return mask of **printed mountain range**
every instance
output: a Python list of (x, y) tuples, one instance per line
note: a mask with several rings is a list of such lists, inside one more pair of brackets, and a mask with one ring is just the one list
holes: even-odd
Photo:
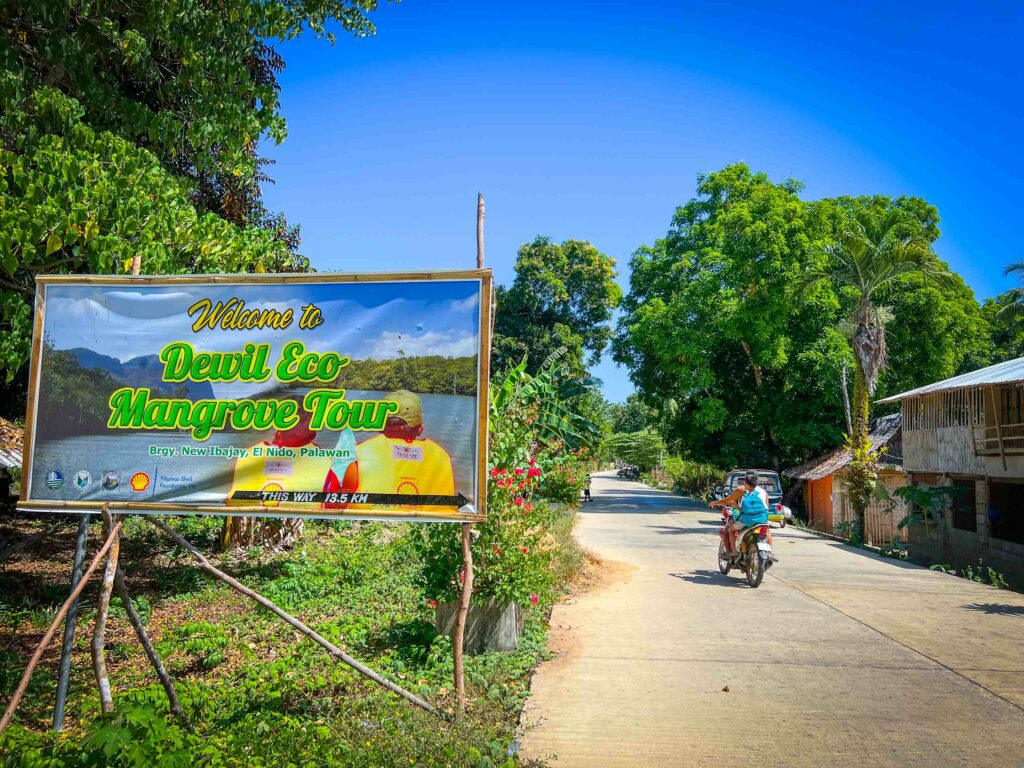
[(86, 348), (73, 348), (64, 351), (74, 355), (82, 369), (99, 369), (109, 372), (113, 378), (129, 387), (138, 388), (145, 387), (165, 395), (171, 395), (181, 387), (185, 387), (185, 396), (192, 401), (215, 398), (210, 382), (185, 382), (181, 384), (164, 382), (161, 377), (163, 370), (163, 365), (156, 354), (146, 355), (132, 358), (123, 363), (117, 359)]

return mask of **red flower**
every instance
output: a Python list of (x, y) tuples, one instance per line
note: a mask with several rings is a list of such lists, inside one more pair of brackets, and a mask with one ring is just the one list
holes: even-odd
[(529, 552), (529, 548), (524, 546), (525, 547), (521, 547), (521, 553), (524, 554), (528, 554)]
[(524, 507), (524, 512), (532, 512), (534, 508), (532, 504), (533, 503), (527, 502)]
[(524, 498), (521, 496), (517, 496), (514, 501), (515, 506), (519, 507), (523, 506), (524, 502)]
[(527, 476), (532, 478), (533, 477), (537, 477), (541, 475), (541, 469), (533, 467), (528, 470)]
[(427, 601), (428, 606), (432, 608), (436, 608), (437, 606), (437, 602), (438, 601), (431, 599)]
[(530, 602), (534, 605), (538, 605), (539, 598), (537, 594), (531, 594), (529, 597)]
[(500, 475), (501, 474), (500, 470), (496, 467), (492, 469), (490, 473), (491, 477), (496, 477)]
[(525, 482), (520, 482), (519, 485), (519, 490), (523, 490), (527, 487), (527, 483)]
[(529, 461), (530, 468), (531, 467), (536, 467), (536, 459), (532, 456)]
[(515, 472), (516, 475), (520, 475), (524, 474), (525, 470), (522, 468), (515, 468), (514, 472)]

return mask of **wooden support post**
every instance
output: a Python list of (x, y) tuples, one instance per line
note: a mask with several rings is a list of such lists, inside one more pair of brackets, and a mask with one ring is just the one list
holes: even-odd
[(1007, 464), (1001, 426), (1001, 421), (1000, 410), (995, 395), (995, 387), (991, 385), (988, 389), (990, 394), (990, 399), (992, 404), (1000, 455), (1002, 461), (1003, 469), (1007, 470)]
[(284, 611), (269, 600), (213, 566), (201, 552), (160, 519), (150, 516), (144, 518), (169, 535), (178, 544), (190, 552), (199, 564), (200, 568), (212, 576), (224, 582), (237, 591), (259, 603), (290, 625), (326, 649), (334, 657), (361, 674), (400, 696), (420, 708), (435, 715), (442, 716), (436, 709), (426, 702), (375, 672), (350, 656), (302, 622)]
[[(63, 726), (67, 693), (69, 683), (71, 660), (77, 617), (78, 602), (76, 598), (69, 606), (66, 619), (59, 665), (57, 691), (54, 711), (53, 730), (60, 731)], [(80, 514), (71, 579), (71, 592), (73, 592), (81, 581), (87, 545), (88, 529), (91, 515), (87, 514)]]
[(119, 535), (122, 523), (119, 519), (114, 525), (101, 548), (84, 572), (81, 579), (57, 613), (52, 621), (50, 626), (39, 643), (0, 721), (0, 735), (9, 724), (18, 705), (26, 692), (29, 681), (34, 670), (52, 640), (57, 628), (68, 613), (70, 607), (78, 598), (89, 579), (95, 571)]
[[(113, 703), (110, 683), (105, 664), (105, 632), (110, 600), (114, 585), (119, 556), (119, 533), (114, 538), (108, 554), (97, 606), (97, 613), (91, 646), (92, 660), (100, 696), (101, 709), (105, 713), (113, 712)], [(105, 531), (114, 530), (108, 506), (104, 505), (103, 512)]]
[(122, 568), (118, 565), (115, 574), (115, 587), (124, 605), (126, 612), (140, 642), (164, 689), (168, 699), (170, 712), (187, 725), (188, 724), (178, 698), (172, 681), (153, 645), (149, 639), (140, 616), (135, 608), (128, 590)]
[[(471, 601), (474, 575), (471, 546), (472, 542), (472, 523), (463, 523), (461, 534), (461, 544), (463, 560), (463, 581), (457, 609), (453, 638), (453, 656), (454, 680), (458, 712), (460, 716), (465, 712), (466, 705), (464, 663), (464, 652), (465, 630)], [(476, 236), (477, 241), (476, 267), (481, 270), (484, 266), (484, 237), (485, 203), (482, 193), (478, 193)]]
[(463, 523), (462, 528), (462, 552), (464, 565), (462, 590), (459, 599), (453, 638), (453, 653), (454, 671), (457, 705), (460, 716), (464, 713), (466, 705), (464, 669), (464, 649), (465, 631), (472, 593), (474, 575), (471, 546), (472, 536), (472, 523)]

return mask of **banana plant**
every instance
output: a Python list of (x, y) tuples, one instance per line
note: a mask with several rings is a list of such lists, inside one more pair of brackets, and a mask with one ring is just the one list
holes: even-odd
[(562, 361), (566, 350), (560, 349), (548, 356), (535, 376), (526, 372), (526, 358), (510, 371), (498, 386), (491, 388), (489, 408), (489, 424), (492, 436), (491, 453), (495, 466), (508, 466), (524, 462), (533, 450), (559, 442), (569, 449), (592, 447), (600, 440), (600, 431), (591, 421), (574, 409), (574, 402), (597, 386), (597, 382), (584, 372), (576, 370)]

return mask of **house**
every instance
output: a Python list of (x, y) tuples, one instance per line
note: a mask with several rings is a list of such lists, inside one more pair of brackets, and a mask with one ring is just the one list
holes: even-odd
[(983, 562), (1019, 584), (1024, 582), (1024, 358), (1018, 358), (886, 398), (878, 402), (902, 402), (904, 467), (912, 484), (953, 486), (952, 496), (937, 524), (915, 525), (910, 532), (911, 555), (916, 559), (962, 567)]
[[(804, 482), (804, 500), (810, 526), (819, 531), (842, 535), (847, 526), (855, 521), (855, 515), (846, 490), (847, 468), (852, 461), (852, 455), (844, 446), (782, 473), (785, 477)], [(871, 426), (870, 439), (873, 448), (880, 451), (879, 481), (892, 496), (894, 490), (907, 484), (907, 477), (902, 465), (901, 436), (902, 415), (898, 413), (878, 418)], [(879, 500), (872, 503), (865, 513), (865, 543), (882, 546), (906, 539), (906, 531), (897, 525), (905, 515), (905, 505), (899, 500), (892, 503)]]
[(22, 462), (22, 451), (23, 431), (14, 424), (0, 417), (0, 510), (5, 510), (13, 507), (14, 499), (9, 495), (13, 484), (13, 474), (19, 474)]

